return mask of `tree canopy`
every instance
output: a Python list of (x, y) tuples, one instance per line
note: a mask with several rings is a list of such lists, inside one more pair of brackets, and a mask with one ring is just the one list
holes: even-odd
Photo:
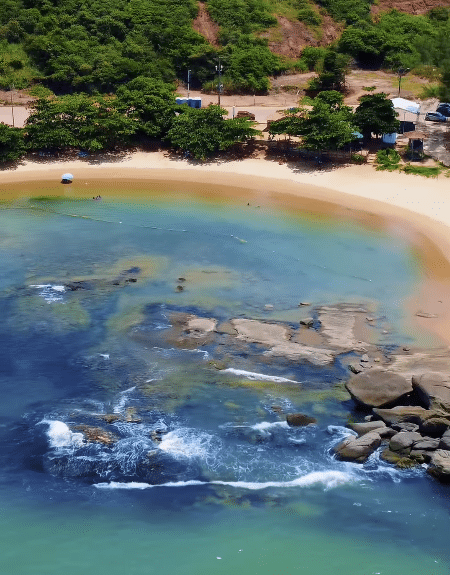
[(122, 113), (116, 106), (115, 98), (91, 97), (81, 94), (64, 96), (53, 99), (42, 98), (37, 101), (33, 112), (28, 118), (26, 126), (26, 141), (30, 149), (37, 150), (45, 149), (60, 150), (71, 147), (76, 147), (92, 152), (104, 150), (109, 150), (128, 144), (135, 133), (137, 122), (135, 118)]
[(13, 162), (20, 158), (25, 152), (24, 135), (22, 129), (13, 127), (0, 123), (0, 162)]
[(390, 133), (398, 131), (400, 123), (397, 119), (397, 115), (393, 107), (392, 101), (388, 99), (386, 93), (375, 93), (361, 96), (359, 106), (355, 109), (354, 119), (355, 123), (366, 138), (370, 138), (372, 133), (378, 136), (384, 133)]
[(202, 109), (193, 109), (184, 104), (184, 110), (174, 120), (172, 126), (168, 132), (167, 139), (171, 145), (188, 153), (192, 157), (203, 160), (214, 153), (227, 149), (237, 142), (243, 142), (260, 133), (253, 128), (253, 122), (245, 118), (225, 119), (226, 110), (214, 104)]

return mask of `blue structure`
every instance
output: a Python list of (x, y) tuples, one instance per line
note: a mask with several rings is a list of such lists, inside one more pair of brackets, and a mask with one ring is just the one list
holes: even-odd
[(199, 97), (195, 98), (177, 97), (176, 100), (176, 104), (180, 105), (185, 104), (192, 108), (198, 108), (198, 109), (202, 107), (202, 98)]

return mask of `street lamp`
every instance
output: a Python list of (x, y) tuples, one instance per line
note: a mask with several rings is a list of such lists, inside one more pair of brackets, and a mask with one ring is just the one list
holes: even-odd
[(218, 65), (215, 66), (216, 71), (218, 74), (218, 104), (220, 107), (220, 98), (221, 92), (223, 87), (221, 81), (221, 75), (223, 68), (221, 64), (220, 57), (218, 59)]
[(190, 74), (191, 70), (188, 69), (187, 74), (187, 96), (189, 100), (190, 94)]
[(406, 75), (410, 70), (409, 68), (404, 68), (400, 67), (397, 71), (398, 77), (398, 96), (400, 96), (401, 84), (401, 82), (402, 76)]

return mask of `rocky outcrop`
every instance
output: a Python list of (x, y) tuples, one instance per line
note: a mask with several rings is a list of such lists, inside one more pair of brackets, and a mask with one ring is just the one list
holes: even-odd
[(450, 413), (450, 376), (439, 372), (432, 372), (412, 377), (412, 384), (418, 395), (427, 409), (435, 409), (442, 410), (447, 413)]
[(357, 438), (353, 437), (349, 437), (345, 439), (335, 447), (334, 451), (338, 459), (349, 461), (354, 461), (362, 463), (381, 445), (381, 437), (376, 431), (372, 431)]
[(382, 429), (383, 431), (388, 428), (383, 421), (369, 421), (371, 422), (357, 423), (353, 423), (349, 424), (349, 428), (355, 431), (360, 436), (375, 430), (379, 433)]
[(358, 374), (353, 377), (347, 382), (346, 387), (354, 400), (361, 405), (369, 408), (373, 407), (377, 408), (391, 405), (405, 397), (413, 391), (412, 384), (400, 375), (381, 369), (374, 368), (367, 372)]
[(418, 426), (429, 416), (429, 412), (425, 408), (418, 406), (397, 406), (390, 409), (383, 409), (377, 408), (373, 409), (374, 414), (375, 414), (388, 425), (392, 426), (397, 424), (406, 423), (406, 422), (415, 424)]
[(435, 451), (431, 457), (430, 464), (428, 470), (428, 472), (437, 478), (442, 481), (449, 482), (450, 480), (450, 451), (446, 450), (439, 449)]

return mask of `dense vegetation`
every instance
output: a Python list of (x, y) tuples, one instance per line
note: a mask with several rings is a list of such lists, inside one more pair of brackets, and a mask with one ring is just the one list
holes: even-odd
[[(0, 161), (14, 161), (27, 150), (65, 151), (74, 147), (91, 152), (116, 149), (150, 140), (162, 141), (197, 158), (203, 158), (253, 137), (257, 132), (248, 120), (225, 120), (218, 106), (199, 111), (175, 104), (176, 82), (185, 81), (190, 69), (191, 87), (217, 91), (218, 85), (217, 65), (221, 65), (221, 82), (224, 90), (234, 93), (265, 93), (270, 86), (269, 77), (290, 70), (315, 70), (318, 74), (310, 83), (311, 94), (315, 96), (312, 110), (288, 113), (284, 119), (272, 126), (272, 133), (301, 136), (304, 147), (316, 150), (341, 148), (350, 142), (357, 128), (367, 136), (397, 129), (397, 122), (383, 94), (365, 96), (354, 115), (336, 94), (345, 90), (345, 77), (352, 59), (362, 67), (397, 69), (403, 67), (434, 75), (442, 81), (434, 95), (450, 100), (450, 8), (437, 8), (422, 16), (411, 16), (394, 10), (371, 17), (371, 0), (251, 0), (203, 0), (212, 20), (218, 25), (219, 35), (214, 46), (192, 28), (198, 12), (198, 0), (3, 0), (0, 4), (0, 87), (30, 88), (40, 97), (24, 131), (1, 127), (0, 138)], [(327, 47), (305, 47), (297, 61), (280, 57), (270, 51), (267, 38), (278, 29), (277, 15), (281, 13), (310, 27), (318, 37), (324, 18), (331, 16), (344, 28), (340, 39)]]
[(354, 111), (343, 103), (343, 95), (337, 91), (330, 90), (322, 92), (310, 102), (312, 105), (311, 109), (299, 108), (287, 112), (285, 117), (270, 124), (269, 130), (271, 135), (280, 134), (301, 137), (301, 148), (318, 152), (326, 150), (340, 150), (355, 141), (358, 136), (357, 130), (361, 131), (366, 139), (370, 139), (373, 134), (378, 136), (383, 133), (396, 131), (399, 125), (392, 102), (384, 93), (369, 94), (363, 97), (359, 106)]
[[(394, 10), (371, 18), (370, 11), (372, 0), (274, 0), (204, 0), (211, 19), (219, 25), (218, 47), (210, 45), (205, 38), (193, 30), (192, 23), (198, 12), (197, 0), (3, 0), (0, 4), (0, 87), (7, 88), (12, 85), (20, 89), (38, 81), (58, 94), (84, 92), (92, 94), (116, 92), (119, 87), (138, 77), (148, 77), (161, 82), (187, 81), (187, 69), (191, 70), (191, 86), (216, 91), (218, 83), (215, 67), (220, 56), (223, 69), (222, 79), (223, 89), (232, 92), (261, 93), (269, 89), (269, 77), (290, 69), (314, 69), (321, 73), (335, 52), (354, 58), (359, 65), (373, 68), (382, 66), (396, 70), (399, 66), (423, 70), (424, 66), (437, 67), (445, 74), (450, 68), (450, 8), (436, 8), (422, 16), (412, 16)], [(341, 39), (330, 49), (307, 47), (296, 62), (277, 56), (269, 50), (267, 38), (278, 26), (277, 13), (284, 13), (318, 31), (326, 13), (345, 26)], [(340, 89), (339, 84), (324, 77), (319, 89)]]

